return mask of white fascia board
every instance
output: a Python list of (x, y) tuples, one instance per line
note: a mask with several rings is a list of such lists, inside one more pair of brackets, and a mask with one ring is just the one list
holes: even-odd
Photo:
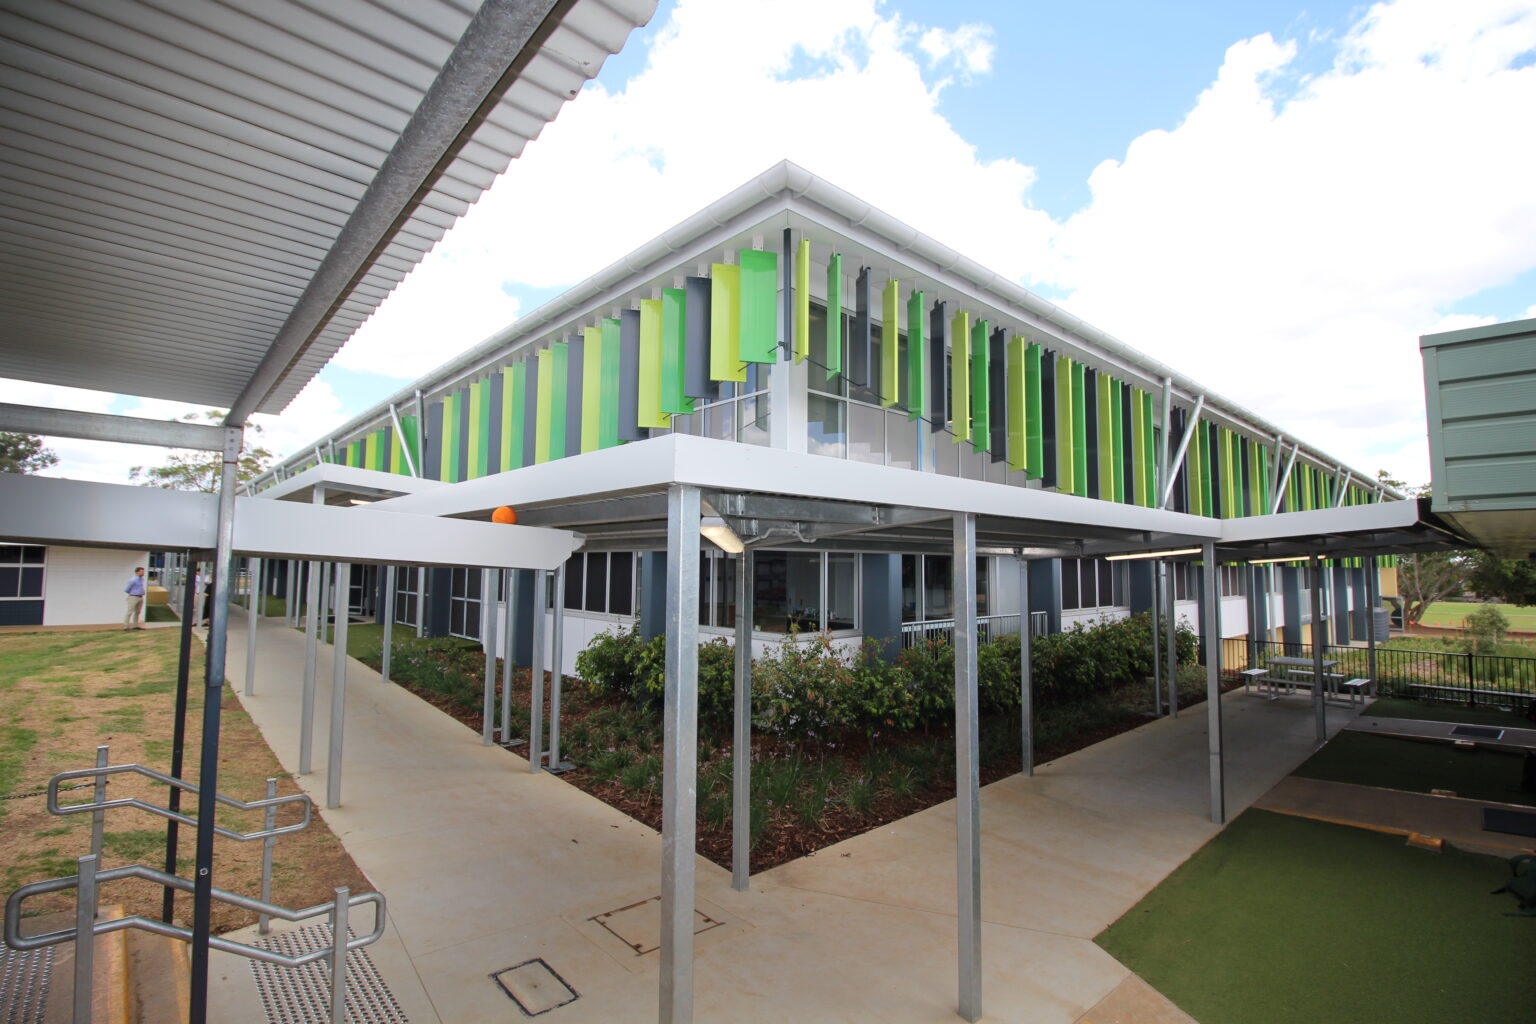
[(1419, 521), (1418, 502), (1410, 499), (1354, 506), (1220, 520), (1220, 543), (1249, 543), (1361, 532), (1380, 532), (1413, 528)]
[(773, 493), (875, 505), (927, 509), (942, 513), (970, 512), (974, 514), (1211, 539), (1218, 537), (1219, 521), (1180, 513), (964, 479), (684, 435), (669, 435), (457, 484), (441, 490), (375, 503), (370, 509), (442, 516), (481, 514), (500, 505), (531, 507), (626, 494), (655, 492), (675, 483), (732, 491)]
[(266, 500), (309, 501), (313, 486), (324, 484), (328, 489), (345, 490), (386, 491), (410, 494), (445, 486), (441, 481), (330, 463), (321, 463), (259, 492), (251, 497)]
[(46, 543), (135, 548), (140, 550), (207, 549), (216, 546), (217, 497), (213, 494), (156, 488), (0, 473), (0, 536)]
[(570, 531), (386, 512), (369, 507), (343, 508), (245, 498), (236, 501), (234, 551), (259, 556), (363, 563), (539, 569), (558, 569), (581, 544), (583, 537)]

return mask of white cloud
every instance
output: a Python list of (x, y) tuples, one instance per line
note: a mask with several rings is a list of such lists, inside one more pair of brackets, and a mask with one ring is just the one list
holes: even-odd
[(995, 49), (991, 39), (991, 27), (979, 24), (965, 24), (954, 30), (930, 28), (920, 36), (919, 46), (936, 67), (952, 63), (967, 75), (981, 75), (990, 71)]
[(1418, 336), (1436, 330), (1447, 307), (1536, 266), (1536, 191), (1528, 183), (1536, 161), (1536, 135), (1516, 129), (1536, 111), (1536, 67), (1510, 68), (1515, 57), (1536, 47), (1536, 6), (1525, 4), (1404, 1), (1376, 7), (1347, 35), (1335, 67), (1305, 80), (1287, 100), (1272, 97), (1268, 88), (1294, 57), (1295, 48), (1262, 35), (1233, 45), (1215, 80), (1179, 127), (1134, 139), (1122, 160), (1104, 162), (1091, 176), (1092, 203), (1064, 224), (1054, 246), (1056, 283), (1073, 291), (1067, 303), (1078, 314), (1369, 473), (1382, 465), (1411, 480), (1429, 479)]

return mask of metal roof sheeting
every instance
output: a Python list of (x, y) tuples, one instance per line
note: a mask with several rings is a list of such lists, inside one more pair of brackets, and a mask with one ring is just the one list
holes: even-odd
[[(195, 0), (0, 0), (0, 376), (226, 407), (234, 404), (479, 6), (466, 0), (273, 0), (235, 5)], [(523, 66), (517, 77), (339, 301), (305, 350), (282, 373), (257, 410), (279, 413), (532, 138), (654, 11), (656, 0), (575, 0)]]

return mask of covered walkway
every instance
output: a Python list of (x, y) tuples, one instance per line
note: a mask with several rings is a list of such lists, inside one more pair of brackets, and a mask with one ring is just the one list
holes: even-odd
[[(552, 1021), (651, 1021), (656, 1016), (659, 834), (546, 773), (529, 774), (524, 759), (494, 746), (357, 662), (350, 662), (345, 748), (346, 800), (323, 814), (358, 864), (389, 900), (390, 927), (384, 940), (367, 951), (412, 1024), (465, 1024), (521, 1018), (491, 974), (541, 957), (579, 996), (547, 1014)], [(1137, 1020), (1187, 1021), (1091, 940), (1219, 829), (1209, 819), (1205, 713), (1197, 710), (1141, 728), (981, 790), (983, 955), (987, 1019), (1069, 1023), (1133, 1011)], [(753, 878), (750, 892), (732, 891), (729, 871), (697, 859), (696, 1004), (700, 1020), (950, 1021), (955, 1013), (955, 805), (952, 801)], [(1228, 799), (1232, 814), (1252, 803), (1315, 749), (1311, 708), (1264, 702), (1235, 691), (1224, 699)], [(272, 618), (261, 623), (255, 696), (241, 699), (287, 769), (296, 769), (304, 636)], [(215, 1020), (266, 1024), (247, 962), (216, 956), (211, 981)], [(244, 691), (244, 616), (231, 616), (230, 681)], [(298, 780), (321, 804), (326, 782), (323, 769)]]

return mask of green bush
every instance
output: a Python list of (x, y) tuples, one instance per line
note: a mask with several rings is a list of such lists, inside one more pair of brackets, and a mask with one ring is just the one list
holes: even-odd
[(785, 642), (772, 648), (752, 665), (754, 725), (761, 731), (795, 741), (835, 739), (857, 723), (852, 669), (832, 643), (830, 634), (822, 633), (803, 638), (792, 633)]

